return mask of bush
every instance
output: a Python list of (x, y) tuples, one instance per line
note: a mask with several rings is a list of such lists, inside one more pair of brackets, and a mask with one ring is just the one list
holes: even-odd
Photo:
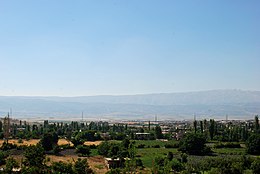
[(5, 159), (6, 159), (8, 155), (4, 152), (2, 151), (0, 151), (0, 165), (4, 165), (6, 161)]
[(74, 147), (72, 146), (69, 145), (71, 144), (66, 144), (62, 145), (59, 145), (60, 149), (74, 149)]
[(241, 148), (241, 147), (240, 143), (237, 143), (230, 142), (226, 143), (218, 143), (214, 145), (214, 148)]
[(56, 173), (66, 173), (70, 174), (68, 173), (73, 173), (72, 164), (70, 163), (65, 163), (60, 161), (58, 162), (53, 162), (51, 166), (49, 167), (51, 167), (53, 172)]
[(59, 154), (59, 153), (61, 150), (59, 146), (57, 145), (55, 146), (54, 146), (52, 151), (54, 155), (55, 154)]
[(169, 143), (164, 145), (166, 149), (167, 148), (178, 148), (179, 146), (179, 144), (178, 143), (170, 144)]
[(5, 171), (7, 173), (14, 173), (12, 172), (13, 168), (15, 168), (19, 167), (19, 165), (17, 161), (13, 158), (11, 157), (12, 158), (8, 158), (6, 162), (6, 166)]
[(259, 174), (260, 172), (260, 159), (259, 158), (257, 159), (251, 164), (251, 168), (253, 172), (253, 174)]
[(102, 142), (99, 146), (98, 144), (98, 149), (97, 147), (99, 155), (107, 156), (110, 148), (110, 144), (106, 141)]
[(141, 159), (139, 158), (137, 159), (136, 160), (136, 166), (143, 167), (143, 163)]
[(122, 173), (121, 169), (117, 168), (118, 169), (112, 169), (105, 173), (108, 174), (121, 174)]
[(151, 147), (156, 148), (160, 148), (160, 145), (154, 145)]
[(80, 157), (77, 161), (76, 160), (73, 168), (74, 172), (72, 173), (81, 174), (92, 174), (94, 173), (90, 167), (89, 166), (86, 158), (84, 159), (80, 159)]
[(253, 134), (248, 138), (248, 139), (246, 143), (247, 153), (254, 155), (260, 155), (260, 134), (255, 134), (257, 133)]
[(206, 140), (206, 138), (201, 134), (189, 133), (191, 134), (186, 134), (186, 136), (181, 140), (179, 144), (179, 148), (178, 150), (184, 153), (187, 153), (191, 155), (204, 155), (211, 152), (210, 148), (205, 146)]
[(141, 144), (137, 145), (137, 148), (144, 148), (145, 146), (145, 144)]
[(175, 171), (179, 172), (183, 170), (184, 170), (184, 166), (181, 162), (176, 159), (173, 159), (170, 164), (172, 169)]
[(1, 150), (8, 151), (6, 150), (16, 149), (17, 147), (17, 145), (15, 144), (8, 143), (4, 142), (1, 147)]
[(82, 145), (78, 145), (76, 148), (76, 153), (80, 154), (82, 156), (89, 156), (91, 152), (90, 149), (90, 147), (88, 146)]
[(94, 144), (93, 144), (89, 146), (91, 150), (92, 149), (96, 149), (98, 147)]
[(19, 138), (18, 141), (19, 144), (22, 144), (23, 142), (23, 140)]

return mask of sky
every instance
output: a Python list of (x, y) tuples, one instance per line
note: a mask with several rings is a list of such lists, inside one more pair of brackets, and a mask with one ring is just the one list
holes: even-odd
[(155, 0), (79, 0), (75, 1), (67, 0), (22, 0), (0, 0), (0, 95), (7, 96), (77, 96), (100, 95), (122, 95), (181, 92), (224, 89), (260, 90), (260, 0), (220, 0), (216, 1), (198, 0)]

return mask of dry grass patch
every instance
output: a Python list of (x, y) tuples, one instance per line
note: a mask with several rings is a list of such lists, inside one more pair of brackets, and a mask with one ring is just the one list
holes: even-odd
[(104, 157), (100, 156), (96, 156), (92, 157), (88, 157), (88, 159), (87, 157), (89, 165), (92, 170), (97, 174), (103, 174), (107, 172), (108, 170), (108, 169), (105, 163)]
[(84, 141), (84, 145), (97, 145), (95, 146), (99, 145), (102, 141), (92, 141), (94, 142), (90, 141), (86, 141), (85, 143)]
[(59, 147), (61, 145), (67, 145), (70, 144), (68, 145), (73, 146), (73, 143), (68, 140), (64, 139), (59, 139), (58, 142)]
[[(26, 146), (32, 145), (36, 145), (39, 141), (39, 139), (24, 140), (23, 138), (22, 143), (17, 142), (20, 140), (16, 139), (11, 139), (7, 141), (9, 142), (7, 143), (15, 144), (19, 146), (20, 145), (28, 145)], [(1, 147), (4, 142), (4, 140), (0, 140), (0, 145)]]

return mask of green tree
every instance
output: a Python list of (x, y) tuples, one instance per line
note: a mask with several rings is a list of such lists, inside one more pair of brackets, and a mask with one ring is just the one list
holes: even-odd
[(194, 129), (195, 134), (197, 131), (197, 121), (195, 119), (193, 123)]
[(127, 171), (129, 171), (131, 173), (136, 173), (137, 164), (136, 161), (136, 155), (137, 151), (136, 153), (135, 143), (131, 143), (129, 147), (129, 154), (130, 160), (131, 161), (127, 160), (127, 169), (128, 167)]
[(89, 146), (83, 145), (78, 145), (76, 148), (76, 153), (78, 153), (82, 155), (83, 156), (89, 156), (91, 152), (91, 150)]
[(168, 152), (167, 157), (168, 160), (171, 161), (172, 161), (173, 157), (173, 152)]
[(203, 127), (203, 121), (200, 121), (200, 130), (202, 134), (204, 132)]
[(54, 150), (53, 149), (56, 145), (57, 147), (58, 139), (58, 135), (55, 133), (45, 133), (41, 139), (39, 143), (44, 149), (46, 151)]
[(109, 151), (110, 145), (111, 144), (107, 141), (105, 141), (100, 144), (99, 145), (97, 149), (98, 149), (99, 156), (100, 155), (107, 156)]
[(113, 158), (119, 157), (118, 156), (120, 152), (120, 145), (116, 143), (111, 143), (110, 146), (108, 155)]
[(18, 168), (19, 166), (18, 162), (13, 158), (11, 157), (12, 158), (8, 158), (6, 162), (5, 172), (8, 173), (12, 173), (12, 171), (14, 168)]
[(258, 131), (259, 129), (259, 119), (257, 114), (255, 117), (255, 131)]
[(215, 133), (215, 123), (214, 119), (210, 119), (210, 122), (209, 129), (210, 138), (212, 141)]
[(24, 154), (25, 159), (24, 163), (25, 165), (31, 167), (29, 166), (41, 167), (43, 166), (43, 162), (45, 158), (45, 155), (43, 147), (40, 145), (33, 145), (29, 146), (25, 149)]
[(173, 159), (170, 164), (172, 169), (177, 172), (179, 172), (183, 170), (184, 170), (184, 166), (179, 160), (175, 159)]
[(210, 149), (207, 148), (205, 144), (206, 143), (206, 139), (202, 134), (188, 133), (190, 134), (186, 134), (186, 136), (181, 140), (179, 144), (179, 148), (178, 150), (184, 153), (187, 153), (193, 155), (203, 155), (210, 152)]
[(162, 139), (163, 137), (162, 131), (160, 126), (157, 125), (155, 128), (155, 135), (157, 139)]
[(246, 145), (247, 153), (254, 155), (260, 155), (260, 134), (255, 133), (251, 135), (246, 142)]
[(251, 165), (251, 168), (253, 172), (253, 174), (259, 174), (260, 172), (260, 159), (258, 158), (254, 161), (253, 162)]
[(1, 120), (0, 122), (0, 132), (4, 131), (3, 130), (3, 124)]
[(73, 169), (75, 174), (92, 174), (94, 173), (90, 167), (89, 166), (86, 158), (84, 159), (80, 159), (80, 158), (76, 161), (75, 162)]
[(59, 161), (61, 162), (53, 162), (51, 166), (50, 166), (52, 170), (53, 173), (56, 174), (60, 174), (64, 173), (69, 174), (73, 174), (73, 170), (72, 165), (71, 163), (66, 163)]
[(7, 156), (6, 152), (2, 151), (0, 151), (0, 165), (4, 165), (6, 163), (6, 159), (8, 155)]
[(128, 149), (130, 144), (130, 140), (127, 138), (125, 138), (122, 142), (122, 146), (126, 149)]

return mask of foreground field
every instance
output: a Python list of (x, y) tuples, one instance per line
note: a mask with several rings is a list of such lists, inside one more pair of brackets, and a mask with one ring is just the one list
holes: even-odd
[[(138, 170), (145, 174), (147, 173), (151, 173), (156, 162), (155, 158), (166, 158), (171, 151), (174, 159), (181, 159), (181, 153), (176, 146), (178, 142), (176, 141), (144, 140), (131, 140), (135, 145), (135, 149), (136, 159), (141, 159), (143, 165), (143, 169), (141, 166)], [(104, 156), (99, 156), (97, 148), (91, 149), (91, 153), (89, 157), (79, 157), (74, 148), (67, 148), (69, 149), (64, 149), (57, 155), (46, 155), (46, 164), (50, 166), (52, 162), (57, 162), (61, 161), (67, 163), (73, 163), (79, 158), (87, 158), (90, 168), (97, 174), (101, 174), (105, 173), (109, 170), (106, 166)], [(188, 165), (194, 165), (201, 166), (206, 159), (210, 159), (223, 158), (232, 158), (241, 157), (246, 154), (246, 149), (243, 145), (241, 148), (217, 148), (216, 149), (214, 145), (218, 142), (212, 142), (207, 144), (207, 146), (211, 147), (213, 154), (205, 156), (200, 156), (188, 155)], [(18, 146), (23, 145), (33, 145), (37, 144), (40, 140), (35, 139), (33, 140), (23, 140), (19, 142), (16, 140), (9, 140), (9, 143), (17, 144)], [(12, 157), (20, 163), (22, 162), (23, 156), (23, 150), (14, 150), (10, 153), (11, 158)], [(70, 142), (65, 139), (59, 139), (58, 144), (61, 145), (68, 145), (73, 146), (71, 142)], [(84, 145), (99, 145), (103, 141), (96, 141), (94, 142), (85, 142)], [(110, 141), (116, 143), (121, 143), (121, 141)], [(3, 142), (3, 140), (0, 140), (0, 146)], [(249, 169), (249, 174), (251, 171)], [(168, 146), (171, 145), (171, 147)]]

